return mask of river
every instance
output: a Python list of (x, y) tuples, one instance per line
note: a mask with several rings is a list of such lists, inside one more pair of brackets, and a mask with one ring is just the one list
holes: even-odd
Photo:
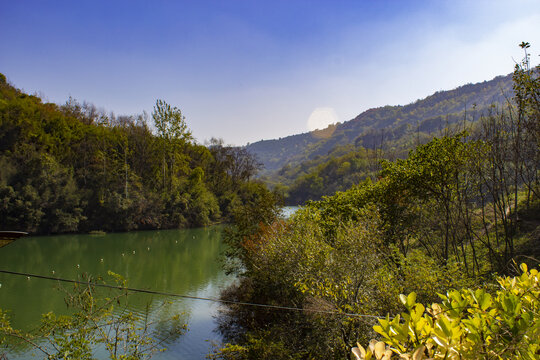
[[(198, 229), (133, 232), (101, 235), (65, 235), (22, 238), (0, 250), (0, 269), (72, 279), (83, 273), (106, 277), (108, 269), (128, 279), (130, 287), (148, 289), (171, 293), (202, 297), (218, 297), (221, 290), (229, 285), (235, 279), (224, 274), (219, 258), (224, 246), (221, 240), (221, 227), (211, 227)], [(220, 342), (220, 336), (215, 331), (215, 318), (219, 305), (214, 302), (176, 298), (144, 294), (134, 294), (129, 297), (130, 310), (141, 314), (148, 306), (152, 320), (178, 313), (183, 313), (181, 319), (188, 325), (188, 331), (168, 345), (165, 352), (155, 354), (153, 359), (203, 359), (212, 350), (212, 342)], [(0, 273), (0, 308), (9, 310), (13, 327), (30, 331), (38, 326), (41, 314), (51, 311), (61, 314), (67, 313), (63, 293), (57, 289), (58, 285), (55, 281), (4, 274)], [(25, 349), (7, 354), (9, 359), (43, 358), (40, 354)], [(165, 299), (171, 302), (165, 309), (160, 305)], [(63, 287), (70, 288), (69, 284)]]

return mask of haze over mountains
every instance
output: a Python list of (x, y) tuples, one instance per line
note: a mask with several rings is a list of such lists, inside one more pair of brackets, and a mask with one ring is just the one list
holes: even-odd
[(393, 146), (406, 145), (399, 142), (409, 141), (412, 136), (419, 138), (430, 137), (449, 125), (475, 121), (494, 104), (502, 104), (511, 97), (512, 87), (512, 74), (479, 83), (464, 85), (452, 90), (437, 92), (425, 98), (404, 106), (386, 106), (367, 110), (351, 120), (331, 125), (325, 129), (290, 136), (278, 139), (260, 141), (247, 145), (246, 149), (257, 157), (263, 164), (265, 173), (275, 172), (287, 164), (292, 165), (326, 155), (337, 146), (353, 144), (357, 147), (372, 149), (391, 142)]

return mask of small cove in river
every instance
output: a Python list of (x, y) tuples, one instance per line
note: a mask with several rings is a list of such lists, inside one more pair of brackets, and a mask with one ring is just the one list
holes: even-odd
[[(179, 230), (145, 231), (99, 235), (65, 235), (22, 238), (0, 250), (0, 269), (71, 279), (76, 279), (79, 274), (86, 273), (108, 279), (107, 283), (113, 283), (107, 275), (109, 270), (126, 277), (129, 287), (202, 297), (218, 298), (221, 290), (227, 287), (235, 279), (223, 272), (220, 257), (225, 246), (221, 241), (222, 227), (216, 226), (206, 228)], [(129, 296), (129, 309), (142, 314), (148, 305), (151, 319), (164, 318), (177, 313), (183, 313), (182, 318), (188, 327), (188, 331), (173, 342), (167, 345), (168, 351), (154, 354), (153, 359), (203, 359), (212, 349), (211, 342), (219, 342), (221, 338), (215, 330), (215, 318), (220, 305), (214, 302), (176, 298), (145, 294), (134, 294)], [(38, 326), (41, 315), (50, 311), (60, 314), (67, 313), (63, 292), (56, 289), (59, 285), (55, 281), (17, 276), (0, 273), (0, 309), (9, 310), (13, 327), (30, 331)], [(35, 350), (7, 354), (9, 359), (42, 358)], [(167, 307), (159, 306), (164, 301), (171, 301)], [(72, 285), (64, 284), (63, 288), (70, 289)]]

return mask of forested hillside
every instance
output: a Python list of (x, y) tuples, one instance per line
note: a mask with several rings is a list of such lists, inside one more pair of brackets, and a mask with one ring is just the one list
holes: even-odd
[[(451, 91), (439, 92), (427, 98), (405, 106), (388, 106), (364, 112), (355, 119), (311, 134), (310, 138), (313, 142), (296, 155), (289, 158), (288, 163), (278, 170), (266, 171), (263, 180), (283, 193), (287, 204), (295, 205), (304, 203), (308, 200), (317, 200), (324, 196), (349, 189), (352, 185), (368, 178), (373, 180), (380, 169), (380, 159), (393, 160), (406, 157), (409, 150), (428, 141), (433, 137), (464, 130), (477, 131), (479, 120), (497, 107), (505, 108), (512, 94), (510, 76), (496, 78), (488, 82), (464, 86)], [(290, 141), (297, 139), (307, 141), (306, 134), (286, 138)], [(281, 155), (285, 160), (288, 156)], [(295, 150), (301, 145), (297, 144)]]
[(151, 119), (157, 131), (154, 135), (149, 126), (149, 117), (145, 114), (137, 116), (116, 116), (99, 111), (92, 105), (79, 103), (71, 99), (63, 106), (43, 102), (39, 97), (26, 94), (7, 83), (5, 76), (0, 74), (0, 229), (19, 230), (38, 234), (89, 231), (118, 231), (201, 226), (227, 220), (233, 210), (247, 198), (252, 198), (267, 192), (265, 185), (250, 181), (259, 167), (245, 150), (226, 146), (216, 140), (207, 147), (197, 144), (193, 139), (180, 110), (161, 101), (157, 101)]
[[(496, 108), (479, 119), (474, 132), (465, 131), (443, 134), (417, 146), (403, 159), (383, 160), (374, 178), (354, 185), (351, 189), (309, 202), (289, 220), (273, 218), (260, 208), (251, 208), (244, 213), (251, 221), (240, 222), (226, 239), (243, 266), (237, 267), (241, 280), (222, 295), (225, 299), (250, 303), (271, 304), (273, 309), (228, 305), (221, 322), (221, 330), (229, 342), (214, 355), (218, 359), (348, 359), (354, 346), (356, 359), (538, 359), (540, 355), (540, 319), (538, 270), (525, 266), (538, 267), (540, 255), (540, 66), (530, 69), (527, 52), (524, 61), (515, 70), (512, 84), (514, 95), (504, 108)], [(371, 338), (380, 339), (365, 349)], [(522, 42), (521, 46), (525, 51), (530, 45)]]
[(440, 91), (426, 98), (404, 106), (387, 106), (368, 110), (351, 120), (331, 126), (323, 131), (317, 131), (295, 135), (276, 140), (264, 140), (250, 144), (246, 147), (248, 151), (256, 155), (263, 164), (267, 173), (275, 172), (286, 165), (294, 166), (303, 161), (312, 160), (318, 156), (325, 156), (337, 146), (353, 144), (357, 147), (372, 149), (387, 146), (391, 143), (395, 146), (399, 146), (413, 138), (423, 138), (427, 135), (433, 135), (448, 125), (460, 122), (477, 120), (479, 115), (493, 104), (503, 104), (512, 94), (511, 75), (497, 77), (492, 80), (474, 84), (465, 85), (450, 91)]

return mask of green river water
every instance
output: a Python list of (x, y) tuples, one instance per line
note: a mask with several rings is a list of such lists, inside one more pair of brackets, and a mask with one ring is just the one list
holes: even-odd
[[(151, 231), (98, 235), (66, 235), (22, 238), (0, 250), (0, 269), (73, 279), (83, 273), (106, 277), (108, 269), (128, 279), (130, 287), (203, 297), (218, 297), (220, 291), (233, 281), (232, 277), (226, 276), (222, 270), (219, 257), (223, 249), (220, 226), (200, 229)], [(212, 342), (220, 342), (220, 336), (215, 331), (215, 317), (220, 306), (212, 302), (134, 293), (128, 298), (131, 311), (142, 313), (149, 306), (151, 319), (165, 318), (177, 313), (183, 313), (182, 318), (188, 326), (189, 331), (166, 346), (169, 350), (154, 355), (153, 359), (202, 359), (212, 350)], [(38, 326), (41, 314), (49, 312), (66, 313), (63, 293), (57, 289), (58, 285), (55, 281), (17, 276), (0, 273), (0, 308), (10, 310), (13, 327), (30, 330)], [(9, 359), (43, 358), (36, 350), (23, 350), (7, 353)], [(164, 300), (173, 302), (166, 307), (160, 306)]]

